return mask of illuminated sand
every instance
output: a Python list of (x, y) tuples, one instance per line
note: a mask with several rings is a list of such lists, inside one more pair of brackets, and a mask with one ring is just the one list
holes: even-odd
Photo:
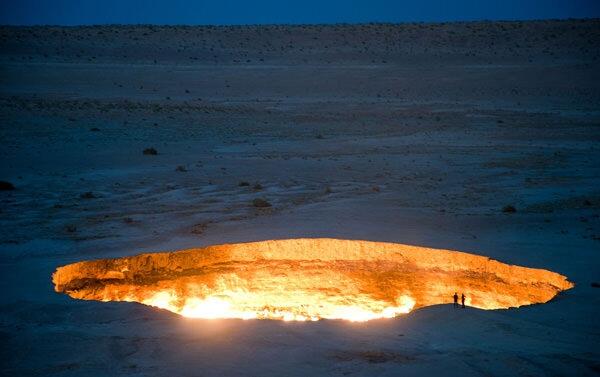
[(262, 318), (292, 320), (343, 319), (358, 321), (392, 317), (429, 305), (451, 303), (454, 292), (465, 293), (467, 305), (483, 309), (500, 309), (547, 302), (561, 291), (574, 287), (565, 276), (546, 270), (509, 265), (481, 256), (461, 252), (387, 243), (331, 239), (292, 239), (212, 246), (167, 253), (143, 254), (131, 257), (79, 262), (58, 268), (53, 275), (54, 289), (77, 299), (111, 301), (133, 301), (166, 309), (187, 317), (206, 318)]

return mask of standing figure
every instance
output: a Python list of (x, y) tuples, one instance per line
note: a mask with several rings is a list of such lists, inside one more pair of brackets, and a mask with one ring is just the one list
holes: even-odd
[(464, 310), (465, 306), (465, 302), (466, 296), (465, 297), (464, 293), (462, 293), (461, 302), (462, 300), (462, 307)]
[(454, 305), (453, 305), (455, 308), (458, 307), (458, 295), (456, 291), (453, 297), (454, 301)]

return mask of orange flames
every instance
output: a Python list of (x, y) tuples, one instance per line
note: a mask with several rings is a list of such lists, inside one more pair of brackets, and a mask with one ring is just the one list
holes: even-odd
[[(378, 318), (390, 318), (410, 312), (416, 303), (410, 296), (400, 296), (397, 306), (391, 306), (387, 303), (382, 301), (368, 300), (361, 304), (337, 303), (324, 297), (320, 297), (312, 295), (304, 295), (297, 297), (292, 301), (288, 301), (285, 308), (274, 306), (273, 303), (281, 302), (282, 296), (274, 296), (238, 291), (214, 295), (201, 299), (196, 297), (182, 298), (172, 291), (160, 291), (141, 301), (144, 304), (168, 310), (186, 317), (210, 319), (222, 318), (259, 319), (277, 319), (287, 321), (315, 321), (321, 319), (343, 319), (353, 321), (365, 321)], [(139, 301), (133, 297), (122, 301)], [(294, 301), (299, 303), (296, 305), (289, 305)]]
[(547, 302), (559, 292), (573, 286), (565, 277), (550, 271), (508, 265), (480, 256), (455, 251), (424, 248), (399, 244), (329, 239), (294, 239), (214, 246), (168, 253), (145, 254), (123, 258), (81, 262), (58, 268), (52, 277), (56, 290), (77, 299), (111, 301), (132, 301), (168, 310), (186, 317), (211, 319), (218, 318), (269, 319), (304, 321), (324, 319), (340, 319), (359, 321), (395, 317), (419, 307), (452, 302), (454, 291), (467, 294), (466, 304), (484, 309), (497, 309)]

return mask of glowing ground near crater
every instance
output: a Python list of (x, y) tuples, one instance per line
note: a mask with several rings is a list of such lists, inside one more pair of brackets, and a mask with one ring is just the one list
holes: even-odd
[(552, 271), (510, 265), (482, 256), (455, 251), (412, 246), (394, 243), (330, 239), (289, 239), (222, 245), (171, 252), (144, 254), (121, 258), (79, 262), (58, 268), (53, 275), (55, 290), (77, 299), (108, 301), (129, 301), (162, 308), (186, 317), (296, 320), (341, 319), (356, 321), (395, 317), (421, 307), (452, 302), (453, 292), (465, 293), (467, 305), (482, 309), (500, 309), (547, 302), (560, 292), (574, 287), (566, 277)]

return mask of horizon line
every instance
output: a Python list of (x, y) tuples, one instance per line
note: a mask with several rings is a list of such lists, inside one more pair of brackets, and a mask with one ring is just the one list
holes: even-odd
[(395, 25), (418, 24), (440, 25), (447, 24), (488, 23), (536, 22), (553, 21), (563, 22), (570, 21), (600, 21), (600, 17), (568, 17), (564, 18), (537, 18), (525, 19), (521, 18), (509, 19), (460, 19), (441, 21), (402, 21), (398, 22), (386, 21), (344, 22), (318, 23), (233, 23), (229, 24), (225, 23), (200, 23), (196, 24), (186, 23), (85, 23), (78, 24), (76, 23), (68, 24), (19, 24), (1, 23), (0, 27), (94, 27), (115, 27), (132, 26), (136, 27), (145, 26), (174, 27), (253, 27), (262, 26), (266, 27), (273, 26), (353, 26), (376, 25)]

